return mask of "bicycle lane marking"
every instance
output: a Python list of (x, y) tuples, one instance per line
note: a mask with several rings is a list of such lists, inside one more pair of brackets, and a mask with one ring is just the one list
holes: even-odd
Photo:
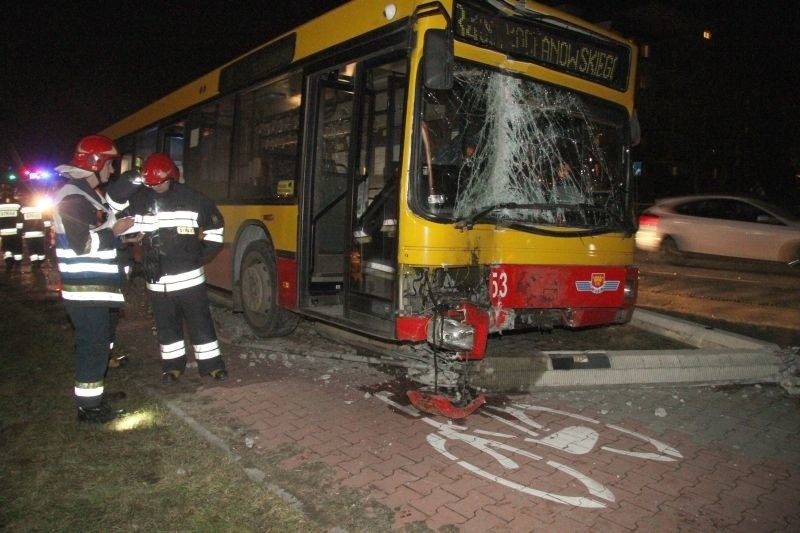
[[(401, 405), (390, 398), (391, 393), (382, 391), (374, 395), (383, 402), (433, 427), (434, 431), (426, 436), (426, 440), (438, 453), (474, 474), (524, 494), (567, 505), (585, 508), (605, 508), (609, 502), (614, 502), (615, 498), (611, 489), (577, 469), (522, 448), (526, 442), (533, 446), (543, 446), (546, 453), (548, 447), (572, 455), (586, 455), (593, 451), (613, 453), (637, 459), (669, 462), (682, 459), (680, 452), (671, 446), (649, 436), (612, 424), (603, 424), (598, 420), (575, 413), (536, 405), (514, 404), (509, 407), (488, 406), (482, 415), (518, 432), (521, 438), (514, 434), (497, 432), (478, 428), (468, 432), (469, 428), (451, 423), (441, 423), (423, 414), (412, 406)], [(529, 460), (542, 462), (557, 471), (574, 479), (588, 492), (584, 495), (566, 495), (544, 490), (509, 479), (511, 472), (520, 470), (520, 464), (513, 459), (515, 455)], [(653, 447), (656, 452), (642, 452), (603, 446), (596, 448), (600, 435), (596, 429), (585, 425), (572, 425), (554, 432), (532, 418), (538, 413), (549, 413), (593, 425), (601, 431), (605, 428), (641, 441), (644, 445)], [(453, 450), (458, 443), (463, 443), (485, 454), (510, 474), (498, 475), (460, 457)], [(513, 441), (515, 446), (502, 441)]]

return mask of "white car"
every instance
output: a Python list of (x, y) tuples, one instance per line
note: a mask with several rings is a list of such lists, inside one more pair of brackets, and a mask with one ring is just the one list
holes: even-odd
[(636, 241), (637, 249), (653, 252), (660, 252), (668, 256), (678, 256), (684, 253), (691, 253), (780, 262), (797, 265), (800, 258), (800, 219), (781, 208), (759, 200), (744, 197), (719, 195), (701, 195), (667, 198), (659, 200), (640, 215)]

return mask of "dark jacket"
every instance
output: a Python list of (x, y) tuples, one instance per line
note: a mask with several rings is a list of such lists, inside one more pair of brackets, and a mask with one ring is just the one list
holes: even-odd
[(117, 251), (118, 239), (114, 236), (111, 226), (115, 220), (112, 212), (103, 200), (84, 179), (74, 179), (63, 186), (56, 195), (56, 205), (53, 211), (53, 224), (56, 236), (56, 252), (62, 285), (62, 297), (67, 303), (77, 305), (100, 305), (121, 306), (124, 301), (122, 293), (123, 274), (117, 262)]
[(131, 195), (131, 183), (121, 179), (109, 186), (107, 194), (113, 206), (122, 209), (118, 216), (135, 216), (140, 229), (145, 235), (142, 243), (145, 272), (151, 266), (146, 262), (157, 262), (157, 273), (148, 280), (148, 289), (162, 291), (178, 290), (204, 282), (203, 266), (223, 245), (224, 219), (212, 200), (184, 184), (172, 181), (168, 191), (160, 194), (145, 186), (134, 186), (138, 189)]

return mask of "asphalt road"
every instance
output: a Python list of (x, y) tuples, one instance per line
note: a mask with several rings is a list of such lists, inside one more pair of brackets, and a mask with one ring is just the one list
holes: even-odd
[(652, 255), (641, 253), (636, 256), (640, 270), (639, 307), (685, 316), (704, 324), (730, 329), (777, 343), (782, 346), (800, 346), (800, 269), (773, 263), (722, 259), (694, 258), (665, 262)]

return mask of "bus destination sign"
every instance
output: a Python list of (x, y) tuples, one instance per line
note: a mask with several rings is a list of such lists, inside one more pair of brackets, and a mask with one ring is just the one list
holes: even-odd
[(512, 58), (532, 61), (543, 66), (573, 75), (622, 91), (626, 90), (630, 59), (630, 48), (624, 45), (563, 28), (553, 26), (541, 21), (514, 20), (485, 11), (458, 1), (455, 5), (454, 33), (457, 38), (504, 53)]

